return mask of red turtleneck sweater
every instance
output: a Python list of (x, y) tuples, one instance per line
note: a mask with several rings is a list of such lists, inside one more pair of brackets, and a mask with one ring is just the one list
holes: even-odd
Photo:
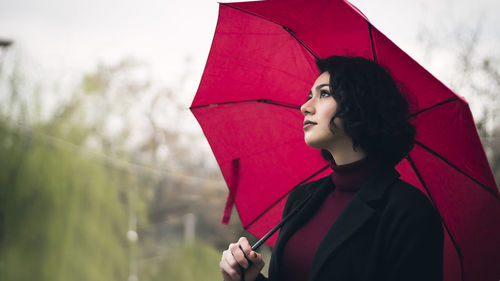
[(365, 158), (355, 162), (343, 165), (337, 165), (333, 160), (331, 165), (333, 172), (331, 175), (334, 185), (333, 190), (327, 197), (322, 205), (312, 218), (292, 235), (285, 246), (283, 253), (282, 266), (284, 280), (293, 281), (306, 281), (314, 255), (318, 246), (328, 230), (345, 207), (371, 174), (375, 166), (375, 162), (370, 158)]

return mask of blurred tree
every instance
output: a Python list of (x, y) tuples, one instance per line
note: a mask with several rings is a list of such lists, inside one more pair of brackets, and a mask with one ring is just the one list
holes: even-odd
[(0, 245), (0, 276), (5, 280), (124, 280), (128, 274), (127, 263), (127, 246), (125, 235), (127, 227), (126, 204), (123, 199), (121, 186), (125, 177), (115, 170), (109, 169), (99, 161), (85, 156), (81, 152), (81, 146), (89, 131), (78, 122), (80, 116), (79, 101), (76, 96), (70, 103), (60, 105), (60, 110), (46, 123), (32, 120), (30, 125), (26, 120), (28, 106), (27, 99), (21, 97), (21, 82), (15, 79), (23, 74), (14, 72), (10, 80), (10, 88), (2, 93), (10, 100), (9, 111), (0, 113), (0, 212), (3, 216)]
[(218, 272), (219, 250), (238, 237), (240, 225), (237, 219), (233, 219), (229, 228), (219, 223), (227, 192), (213, 156), (198, 146), (205, 141), (202, 132), (194, 133), (184, 130), (194, 119), (186, 106), (178, 97), (178, 91), (151, 83), (151, 76), (147, 65), (132, 59), (127, 59), (113, 65), (99, 64), (94, 71), (84, 75), (75, 88), (63, 88), (61, 98), (53, 109), (47, 110), (46, 97), (52, 94), (26, 74), (24, 68), (13, 62), (0, 79), (0, 100), (9, 102), (0, 106), (0, 238), (0, 280), (52, 279), (61, 280), (123, 280), (129, 276), (136, 276), (141, 280), (158, 280), (173, 276), (177, 257), (189, 260), (196, 250), (183, 247), (182, 219), (186, 213), (193, 213), (197, 217), (196, 238), (200, 245), (199, 254), (211, 260), (209, 268), (192, 264), (191, 272), (197, 276), (207, 275), (205, 271)]
[[(101, 136), (96, 146), (101, 149), (108, 155), (123, 158), (134, 164), (133, 169), (138, 188), (131, 190), (130, 197), (141, 207), (134, 207), (141, 210), (146, 206), (147, 217), (139, 217), (137, 221), (137, 231), (139, 238), (132, 257), (132, 267), (137, 269), (135, 275), (144, 280), (144, 273), (151, 278), (163, 278), (164, 270), (159, 270), (158, 266), (173, 269), (177, 267), (164, 265), (173, 261), (185, 250), (183, 238), (183, 219), (186, 213), (193, 213), (197, 218), (196, 239), (208, 246), (220, 248), (227, 247), (227, 241), (233, 241), (237, 237), (239, 222), (235, 220), (230, 228), (220, 225), (220, 217), (227, 193), (218, 169), (209, 161), (215, 162), (210, 152), (208, 156), (195, 144), (205, 140), (202, 132), (190, 133), (183, 128), (193, 125), (188, 123), (194, 121), (187, 107), (179, 97), (183, 90), (160, 87), (149, 81), (148, 66), (130, 59), (116, 65), (99, 65), (95, 72), (90, 73), (85, 76), (82, 83), (84, 107), (93, 114), (88, 126), (94, 129), (90, 134)], [(189, 271), (203, 275), (204, 267), (197, 266)], [(123, 147), (125, 153), (120, 153), (116, 148)], [(113, 133), (109, 133), (110, 123), (114, 129)], [(214, 265), (221, 258), (217, 255)]]
[[(482, 18), (471, 24), (471, 18), (456, 22), (451, 21), (441, 22), (427, 22), (422, 24), (418, 37), (418, 42), (424, 47), (423, 64), (432, 66), (435, 58), (451, 57), (447, 62), (445, 71), (448, 75), (444, 82), (456, 93), (465, 97), (470, 106), (475, 119), (477, 129), (494, 175), (497, 185), (500, 190), (500, 137), (500, 123), (498, 111), (500, 107), (500, 100), (498, 96), (500, 89), (500, 53), (498, 52), (500, 45), (498, 38), (482, 38), (483, 27)], [(442, 28), (433, 28), (438, 25)]]
[(172, 252), (170, 256), (164, 256), (155, 261), (156, 267), (143, 267), (142, 276), (141, 280), (148, 281), (161, 281), (165, 280), (188, 281), (220, 280), (221, 276), (219, 268), (220, 256), (220, 252), (216, 250), (208, 244), (202, 243), (196, 243), (196, 244), (179, 247)]

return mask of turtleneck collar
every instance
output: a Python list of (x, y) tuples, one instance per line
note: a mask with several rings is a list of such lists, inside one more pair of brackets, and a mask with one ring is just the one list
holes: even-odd
[(342, 165), (337, 165), (333, 159), (331, 162), (331, 167), (333, 171), (331, 176), (337, 190), (343, 192), (354, 192), (358, 191), (367, 180), (373, 171), (376, 166), (376, 161), (370, 157), (366, 157), (362, 159), (357, 161)]

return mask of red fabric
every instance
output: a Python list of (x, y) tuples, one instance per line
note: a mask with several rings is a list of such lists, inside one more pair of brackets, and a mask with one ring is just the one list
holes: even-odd
[(376, 162), (372, 158), (364, 157), (366, 158), (347, 164), (337, 165), (334, 159), (332, 160), (331, 165), (333, 172), (331, 175), (332, 180), (334, 183), (336, 188), (340, 189), (342, 191), (347, 192), (351, 191), (354, 192), (358, 190), (365, 183), (367, 178), (371, 175), (374, 170), (376, 166)]
[(283, 251), (283, 260), (282, 271), (284, 280), (295, 281), (306, 281), (314, 255), (320, 243), (328, 230), (345, 207), (354, 196), (355, 192), (345, 192), (335, 187), (335, 190), (329, 194), (316, 214), (301, 228), (289, 239)]
[(329, 193), (323, 204), (315, 215), (289, 239), (284, 249), (283, 256), (282, 265), (284, 280), (293, 281), (302, 281), (306, 280), (316, 251), (320, 243), (328, 230), (355, 194), (362, 186), (366, 181), (375, 167), (375, 162), (368, 158), (343, 165), (337, 165), (333, 160), (331, 166), (333, 170), (332, 177), (335, 187), (332, 186), (333, 191)]
[[(414, 165), (407, 160), (396, 166), (402, 177), (431, 197), (442, 217), (445, 225), (445, 280), (460, 280), (463, 267), (463, 280), (500, 280), (500, 203), (498, 191), (478, 136), (470, 110), (465, 100), (454, 93), (401, 50), (373, 26), (372, 30), (365, 17), (349, 3), (341, 0), (272, 0), (255, 2), (221, 4), (216, 32), (200, 85), (191, 107), (207, 138), (224, 176), (244, 227), (260, 238), (279, 222), (287, 194), (294, 187), (327, 165), (316, 150), (304, 145), (302, 129), (303, 117), (299, 109), (318, 74), (314, 62), (314, 57), (305, 47), (321, 58), (333, 55), (354, 55), (374, 59), (387, 68), (401, 85), (407, 89), (413, 106), (412, 112), (417, 114), (417, 144), (409, 156)], [(233, 159), (239, 159), (239, 173), (236, 181), (233, 175)], [(290, 107), (261, 102), (268, 100)], [(267, 243), (272, 246), (276, 238), (275, 234)], [(328, 172), (324, 170), (315, 177), (325, 176)], [(287, 27), (292, 33), (287, 32), (283, 27)]]

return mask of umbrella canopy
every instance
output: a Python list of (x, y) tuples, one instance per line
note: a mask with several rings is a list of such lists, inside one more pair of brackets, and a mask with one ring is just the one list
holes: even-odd
[[(408, 94), (412, 105), (412, 117), (416, 118), (417, 135), (415, 149), (395, 168), (402, 174), (402, 179), (414, 185), (427, 195), (440, 213), (445, 231), (445, 280), (498, 280), (500, 272), (500, 203), (498, 191), (475, 127), (467, 102), (455, 94), (400, 49), (370, 23), (363, 14), (347, 1), (339, 0), (270, 0), (272, 1), (220, 4), (219, 17), (211, 49), (198, 91), (191, 106), (191, 110), (199, 122), (214, 153), (229, 188), (229, 194), (223, 222), (228, 222), (232, 205), (236, 206), (244, 228), (260, 238), (279, 222), (286, 198), (291, 189), (305, 182), (332, 173), (318, 151), (307, 146), (304, 142), (302, 128), (303, 116), (299, 109), (305, 101), (310, 88), (318, 74), (314, 58), (335, 55), (361, 56), (374, 60), (390, 71), (395, 79)], [(275, 236), (266, 242), (272, 246), (275, 241)]]

